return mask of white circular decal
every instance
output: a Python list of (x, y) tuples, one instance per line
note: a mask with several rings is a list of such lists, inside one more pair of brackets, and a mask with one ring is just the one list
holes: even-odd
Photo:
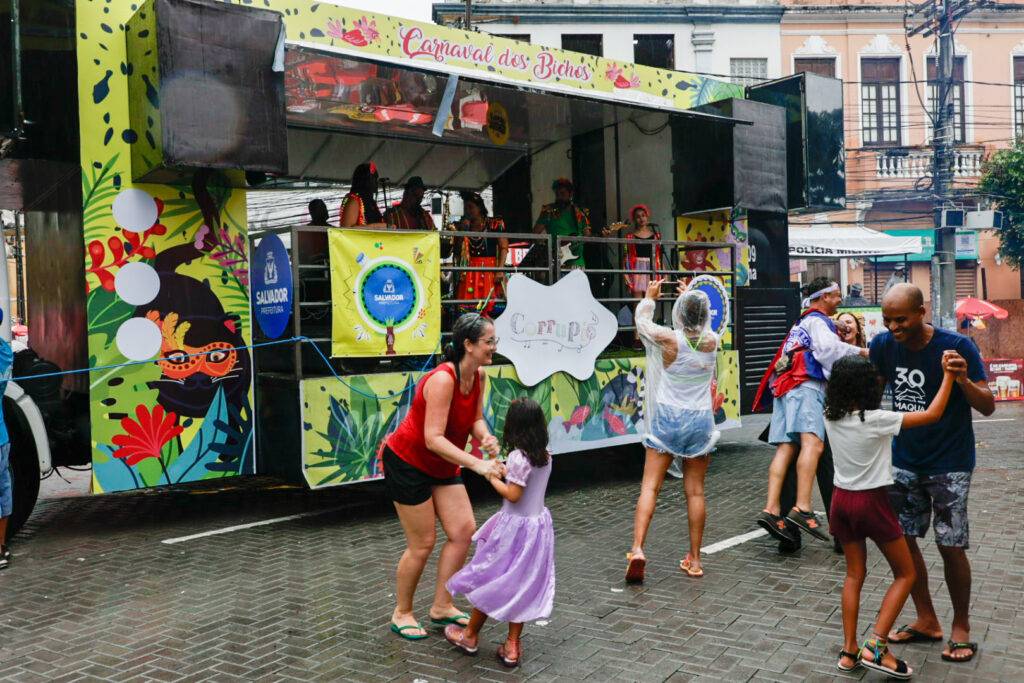
[(133, 232), (142, 232), (153, 226), (157, 222), (158, 214), (156, 202), (146, 191), (130, 188), (121, 191), (114, 200), (112, 206), (112, 214), (117, 224), (124, 229)]
[(127, 264), (120, 268), (115, 277), (115, 288), (117, 295), (126, 302), (136, 306), (147, 304), (155, 299), (160, 289), (160, 282), (158, 274), (153, 267), (146, 263), (134, 262)]
[(116, 345), (121, 354), (130, 360), (140, 361), (150, 359), (157, 355), (160, 351), (161, 345), (161, 329), (153, 322), (143, 317), (136, 317), (128, 320), (121, 324), (116, 334)]

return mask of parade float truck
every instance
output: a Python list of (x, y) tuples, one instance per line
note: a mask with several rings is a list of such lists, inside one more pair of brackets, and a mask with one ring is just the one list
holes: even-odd
[[(738, 425), (742, 404), (795, 313), (797, 295), (788, 284), (786, 212), (842, 204), (842, 108), (838, 81), (805, 76), (747, 89), (691, 73), (659, 69), (305, 0), (224, 3), (207, 0), (152, 0), (145, 2), (39, 2), (21, 12), (0, 4), (0, 23), (13, 31), (0, 145), (0, 207), (24, 213), (30, 348), (19, 351), (3, 406), (13, 441), (16, 528), (35, 504), (39, 478), (61, 465), (92, 466), (91, 492), (99, 494), (265, 473), (319, 488), (380, 478), (379, 444), (407, 410), (416, 381), (435, 362), (452, 320), (467, 309), (497, 316), (500, 361), (488, 369), (485, 418), (500, 436), (505, 408), (515, 396), (530, 395), (544, 407), (555, 452), (585, 452), (640, 441), (645, 359), (635, 345), (622, 232), (597, 237), (643, 202), (661, 235), (656, 266), (665, 278), (707, 291), (724, 344), (712, 393), (718, 426)], [(371, 162), (397, 187), (418, 175), (442, 203), (450, 192), (492, 190), (494, 212), (505, 221), (507, 289), (475, 291), (462, 285), (469, 274), (497, 269), (467, 264), (462, 249), (491, 238), (475, 233), (283, 226), (258, 232), (248, 229), (247, 190), (349, 182), (356, 165)], [(595, 236), (562, 238), (532, 231), (555, 177), (574, 180), (577, 206), (586, 208)], [(586, 272), (571, 268), (583, 256)]]

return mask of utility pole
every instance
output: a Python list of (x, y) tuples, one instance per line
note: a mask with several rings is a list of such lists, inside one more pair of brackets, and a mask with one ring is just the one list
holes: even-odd
[(936, 103), (932, 118), (932, 135), (933, 159), (932, 170), (933, 220), (934, 232), (931, 265), (931, 303), (933, 324), (948, 329), (956, 329), (955, 305), (956, 263), (956, 228), (943, 226), (943, 210), (951, 207), (949, 193), (952, 182), (956, 116), (953, 109), (954, 43), (954, 23), (974, 9), (992, 4), (992, 0), (928, 0), (912, 9), (910, 16), (922, 14), (922, 23), (908, 30), (908, 36), (919, 34), (923, 36), (938, 35), (935, 77)]
[(465, 0), (464, 28), (464, 29), (468, 31), (472, 30), (472, 0)]

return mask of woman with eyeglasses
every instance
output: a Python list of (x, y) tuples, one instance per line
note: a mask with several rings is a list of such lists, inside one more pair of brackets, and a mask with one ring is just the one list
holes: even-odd
[(470, 469), (481, 477), (504, 476), (504, 465), (495, 459), (483, 460), (465, 452), (470, 437), (476, 438), (491, 459), (498, 455), (501, 447), (483, 419), (484, 367), (491, 364), (497, 343), (492, 320), (475, 313), (464, 314), (455, 323), (451, 342), (445, 349), (446, 360), (418, 382), (410, 410), (398, 427), (385, 441), (382, 454), (386, 492), (393, 502), (408, 543), (397, 566), (396, 606), (391, 619), (390, 630), (409, 641), (427, 638), (427, 632), (413, 614), (413, 598), (420, 576), (434, 547), (436, 524), (439, 520), (447, 537), (438, 559), (436, 587), (429, 615), (432, 624), (467, 626), (470, 616), (455, 606), (445, 584), (464, 564), (476, 526), (472, 508), (461, 475), (461, 468)]

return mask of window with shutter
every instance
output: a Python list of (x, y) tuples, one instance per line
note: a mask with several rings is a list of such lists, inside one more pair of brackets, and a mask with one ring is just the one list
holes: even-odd
[(1015, 129), (1015, 133), (1016, 137), (1024, 136), (1024, 56), (1015, 56), (1013, 59), (1013, 78)]
[(675, 70), (674, 49), (674, 36), (670, 34), (655, 34), (653, 35), (634, 35), (633, 43), (634, 49), (634, 62), (642, 65), (671, 70)]
[(955, 295), (957, 299), (977, 296), (977, 264), (973, 261), (965, 264), (957, 263), (956, 271)]
[(836, 59), (832, 57), (826, 57), (824, 58), (794, 58), (794, 73), (807, 72), (816, 74), (827, 77), (836, 77)]
[(862, 139), (865, 146), (897, 146), (901, 144), (900, 100), (900, 58), (864, 58), (861, 62), (861, 123)]
[(600, 57), (603, 56), (603, 36), (600, 34), (563, 34), (561, 37), (562, 49), (591, 55)]

